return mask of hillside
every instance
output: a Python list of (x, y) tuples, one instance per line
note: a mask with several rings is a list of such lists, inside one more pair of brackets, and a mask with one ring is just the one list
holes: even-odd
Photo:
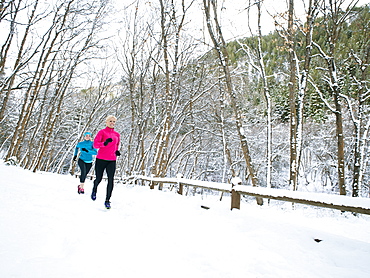
[[(220, 202), (213, 196), (193, 197), (180, 196), (171, 192), (163, 192), (145, 187), (117, 184), (113, 192), (111, 211), (104, 208), (105, 183), (100, 185), (97, 198), (94, 203), (88, 195), (93, 181), (88, 181), (86, 195), (78, 195), (76, 191), (78, 180), (70, 176), (47, 173), (35, 173), (13, 166), (6, 166), (0, 161), (0, 239), (0, 277), (50, 278), (61, 277), (95, 278), (108, 277), (195, 277), (199, 278), (252, 277), (326, 277), (370, 277), (370, 217), (361, 215), (356, 218), (350, 214), (342, 215), (337, 211), (309, 208), (303, 208), (292, 211), (291, 204), (281, 207), (274, 205), (259, 207), (254, 202), (241, 204), (243, 209), (230, 211), (228, 198)], [(210, 206), (209, 210), (202, 209), (201, 205)], [(315, 239), (323, 240), (316, 243)]]

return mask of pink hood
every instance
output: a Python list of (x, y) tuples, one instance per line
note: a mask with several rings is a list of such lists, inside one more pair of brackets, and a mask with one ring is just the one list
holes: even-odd
[[(94, 148), (95, 148), (99, 149), (96, 158), (100, 159), (113, 161), (117, 159), (117, 157), (115, 153), (119, 148), (120, 140), (120, 134), (113, 129), (108, 127), (106, 127), (106, 128), (99, 131), (96, 136), (94, 140)], [(105, 146), (104, 147), (104, 142), (109, 138), (112, 138), (113, 141), (107, 144), (109, 145)]]

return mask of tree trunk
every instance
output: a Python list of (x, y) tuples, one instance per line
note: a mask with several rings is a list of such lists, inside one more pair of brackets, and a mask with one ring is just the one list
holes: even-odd
[[(28, 37), (30, 33), (30, 29), (35, 16), (36, 9), (38, 5), (38, 1), (35, 1), (33, 9), (29, 17), (27, 26), (26, 26), (18, 51), (17, 57), (12, 68), (12, 72), (10, 76), (0, 87), (0, 92), (2, 96), (4, 94), (2, 101), (2, 104), (0, 110), (0, 124), (3, 121), (10, 96), (16, 76), (20, 69), (24, 67), (26, 63), (21, 64), (21, 60), (28, 60), (23, 56), (25, 55), (24, 50), (26, 46), (26, 42)], [(14, 31), (15, 26), (12, 25), (16, 24), (12, 22), (10, 33), (6, 43), (1, 50), (0, 69), (0, 75), (4, 71), (7, 55), (15, 30)], [(19, 1), (17, 6), (14, 12), (14, 21), (16, 18), (21, 1)], [(37, 50), (35, 50), (32, 54), (28, 56), (32, 57), (35, 54)]]
[[(251, 160), (250, 153), (246, 136), (243, 127), (242, 123), (242, 119), (239, 106), (238, 106), (235, 92), (233, 91), (230, 71), (229, 68), (229, 59), (226, 47), (226, 44), (223, 37), (220, 25), (217, 18), (217, 8), (216, 1), (203, 0), (206, 18), (207, 26), (211, 39), (214, 45), (214, 49), (216, 50), (221, 66), (225, 76), (226, 90), (230, 98), (230, 102), (234, 113), (235, 119), (236, 128), (239, 136), (242, 151), (249, 175), (251, 179), (252, 186), (258, 186), (258, 180)], [(214, 14), (213, 22), (215, 25), (216, 35), (211, 25), (211, 4)], [(257, 203), (262, 206), (263, 203), (263, 199), (257, 197)]]
[(367, 96), (366, 91), (366, 84), (368, 68), (370, 63), (370, 46), (367, 46), (365, 54), (364, 61), (362, 61), (358, 58), (355, 57), (361, 71), (361, 80), (359, 85), (358, 94), (358, 108), (359, 110), (358, 115), (358, 120), (354, 121), (355, 135), (354, 160), (354, 164), (352, 188), (352, 196), (357, 198), (360, 194), (362, 187), (363, 177), (365, 170), (366, 163), (365, 162), (366, 153), (365, 152), (370, 122), (368, 119), (366, 126), (364, 126), (365, 119), (366, 115), (366, 101)]
[(296, 80), (297, 72), (296, 64), (297, 64), (295, 52), (295, 42), (294, 19), (294, 0), (289, 0), (288, 21), (288, 37), (289, 59), (290, 76), (289, 87), (290, 121), (290, 170), (289, 185), (292, 190), (297, 190), (298, 186), (299, 164), (298, 141), (297, 135), (298, 127), (298, 123), (296, 101), (297, 98), (296, 93), (297, 84)]
[(266, 147), (267, 151), (266, 158), (266, 186), (271, 189), (272, 177), (272, 118), (271, 99), (268, 82), (265, 70), (265, 64), (263, 59), (262, 46), (262, 42), (263, 35), (262, 37), (261, 16), (261, 2), (257, 2), (258, 14), (258, 45), (257, 49), (258, 63), (263, 85), (263, 90), (266, 103), (267, 124), (266, 141)]

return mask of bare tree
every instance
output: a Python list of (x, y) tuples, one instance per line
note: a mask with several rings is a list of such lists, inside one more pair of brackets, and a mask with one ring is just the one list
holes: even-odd
[[(329, 103), (324, 98), (323, 94), (317, 86), (314, 86), (316, 90), (330, 109), (335, 114), (336, 124), (337, 150), (338, 184), (341, 195), (346, 195), (345, 172), (345, 146), (343, 122), (342, 101), (342, 89), (340, 83), (336, 58), (337, 44), (344, 24), (350, 15), (354, 5), (352, 1), (343, 12), (342, 7), (343, 1), (329, 0), (328, 2), (324, 1), (322, 9), (324, 23), (326, 27), (326, 34), (328, 42), (328, 46), (326, 50), (314, 41), (314, 45), (318, 51), (321, 58), (325, 61), (326, 67), (322, 78), (329, 89), (333, 98), (334, 107), (331, 107)], [(358, 178), (353, 189), (355, 197), (358, 193)]]
[[(352, 117), (355, 129), (354, 159), (353, 168), (352, 196), (357, 197), (360, 195), (363, 184), (366, 162), (366, 143), (368, 140), (368, 136), (370, 125), (370, 121), (369, 112), (366, 106), (366, 101), (368, 100), (370, 93), (370, 89), (368, 85), (369, 76), (370, 54), (370, 47), (368, 39), (367, 41), (368, 45), (361, 60), (361, 58), (358, 54), (352, 53), (352, 58), (359, 67), (359, 71), (361, 72), (359, 81), (355, 76), (353, 79), (358, 91), (357, 103), (358, 111), (358, 117), (354, 118), (354, 113), (352, 113)], [(353, 111), (353, 107), (350, 106), (350, 111)]]
[[(243, 50), (247, 55), (249, 59), (249, 64), (257, 71), (262, 83), (263, 90), (263, 94), (265, 99), (266, 105), (266, 160), (266, 183), (267, 187), (271, 187), (272, 179), (272, 103), (269, 86), (268, 77), (266, 73), (266, 68), (264, 60), (264, 54), (262, 48), (262, 39), (263, 41), (261, 20), (262, 12), (262, 7), (263, 1), (259, 1), (252, 3), (249, 0), (248, 11), (248, 18), (254, 5), (257, 7), (257, 46), (254, 50), (247, 45), (238, 41), (241, 46)], [(249, 27), (251, 34), (254, 34), (250, 26), (250, 19), (248, 19)], [(256, 63), (253, 61), (256, 60)]]
[[(67, 6), (67, 12), (61, 15), (57, 11), (54, 15), (51, 26), (46, 32), (42, 42), (42, 48), (36, 68), (31, 81), (28, 86), (23, 103), (22, 108), (16, 128), (6, 158), (7, 159), (13, 156), (19, 157), (21, 149), (20, 146), (24, 139), (27, 125), (31, 117), (35, 105), (43, 85), (43, 80), (48, 74), (46, 70), (48, 66), (49, 57), (52, 55), (52, 51), (56, 46), (58, 38), (61, 34), (60, 30), (64, 29), (69, 9), (71, 2), (69, 2)], [(54, 29), (59, 30), (54, 33)], [(61, 5), (58, 10), (62, 8)]]
[(154, 40), (150, 33), (150, 28), (151, 24), (145, 21), (140, 13), (140, 1), (137, 1), (133, 10), (133, 16), (128, 11), (127, 14), (124, 29), (126, 31), (116, 50), (118, 60), (123, 70), (122, 85), (127, 87), (127, 95), (129, 106), (129, 121), (126, 148), (122, 170), (128, 175), (135, 173), (145, 174), (145, 138), (147, 135), (147, 128), (150, 117), (149, 115), (154, 103), (155, 90), (151, 91), (149, 83), (151, 71), (152, 69), (155, 76), (158, 73), (156, 65), (153, 66), (153, 57), (158, 50)]
[[(238, 104), (235, 93), (233, 90), (231, 76), (229, 66), (229, 59), (225, 41), (222, 32), (219, 22), (218, 23), (217, 1), (203, 0), (204, 9), (205, 13), (208, 31), (210, 35), (212, 41), (222, 69), (224, 74), (225, 81), (226, 87), (226, 91), (230, 99), (230, 101), (234, 114), (236, 127), (240, 140), (242, 151), (252, 184), (254, 186), (258, 186), (258, 181), (252, 162), (249, 150), (247, 139), (244, 132), (242, 120)], [(263, 204), (263, 200), (257, 197), (257, 202), (261, 205)], [(213, 11), (213, 21), (211, 18), (211, 11)], [(211, 25), (214, 24), (214, 27)]]
[[(37, 21), (36, 9), (37, 9), (39, 2), (35, 1), (31, 11), (28, 16), (27, 22), (25, 23), (26, 27), (23, 33), (23, 36), (19, 46), (17, 57), (11, 67), (11, 72), (0, 84), (0, 95), (2, 98), (2, 105), (0, 111), (0, 123), (3, 122), (4, 117), (12, 91), (17, 89), (13, 87), (16, 78), (20, 71), (26, 67), (28, 62), (29, 62), (39, 49), (40, 43), (33, 52), (27, 47), (26, 43), (30, 35), (31, 29)], [(21, 0), (17, 2), (11, 1), (4, 9), (4, 11), (10, 11), (9, 14), (11, 18), (10, 23), (9, 33), (1, 49), (0, 60), (0, 74), (4, 75), (7, 59), (11, 45), (12, 45), (14, 36), (17, 31), (17, 17), (21, 10), (27, 9), (29, 7), (21, 7), (22, 2)]]
[[(336, 116), (336, 128), (338, 152), (338, 182), (341, 195), (346, 195), (347, 189), (345, 183), (345, 156), (344, 139), (343, 116), (343, 107), (347, 106), (354, 129), (353, 161), (352, 197), (359, 197), (365, 170), (365, 152), (369, 126), (369, 114), (366, 102), (367, 102), (369, 91), (366, 80), (368, 79), (368, 67), (370, 51), (369, 45), (369, 38), (365, 35), (359, 35), (356, 39), (356, 43), (347, 47), (344, 51), (340, 49), (338, 42), (342, 34), (342, 29), (346, 25), (350, 17), (359, 17), (361, 10), (355, 9), (355, 0), (345, 7), (341, 1), (330, 1), (323, 8), (324, 17), (326, 24), (326, 33), (329, 43), (327, 49), (317, 43), (315, 43), (321, 58), (325, 61), (326, 67), (324, 68), (327, 73), (324, 74), (322, 79), (326, 84), (333, 96), (334, 108), (329, 102), (320, 88), (311, 82), (316, 90), (329, 108)], [(353, 85), (347, 85), (342, 80), (347, 80)], [(353, 68), (347, 74), (345, 68)], [(346, 94), (348, 87), (350, 88), (348, 93)]]
[[(181, 13), (178, 17), (174, 1), (172, 0), (165, 3), (163, 0), (159, 0), (160, 5), (161, 27), (161, 43), (163, 55), (163, 61), (164, 65), (162, 68), (165, 80), (164, 81), (164, 93), (165, 97), (164, 118), (157, 136), (152, 171), (153, 175), (158, 176), (164, 176), (167, 171), (170, 153), (169, 146), (173, 120), (173, 113), (175, 105), (174, 98), (175, 91), (177, 90), (176, 82), (180, 65), (179, 63), (182, 54), (180, 48), (180, 35), (182, 31), (186, 13), (189, 7), (185, 5), (185, 1), (181, 0)], [(170, 53), (169, 41), (172, 36), (173, 38), (173, 52)], [(191, 1), (189, 5), (191, 5), (193, 1)]]
[[(298, 61), (295, 53), (295, 49), (294, 12), (294, 0), (289, 0), (288, 19), (287, 42), (289, 53), (289, 66), (290, 70), (289, 91), (290, 115), (290, 174), (289, 183), (292, 190), (297, 190), (298, 185), (298, 181), (300, 158), (301, 143), (299, 135), (301, 130), (302, 118), (298, 115), (296, 104), (297, 99), (296, 94), (297, 82), (296, 78), (297, 74), (297, 67)], [(302, 103), (297, 104), (302, 106)]]
[[(303, 137), (304, 109), (304, 102), (307, 88), (309, 73), (311, 67), (312, 45), (312, 35), (314, 26), (314, 22), (317, 16), (320, 0), (309, 0), (305, 24), (299, 24), (299, 20), (295, 19), (295, 8), (293, 0), (289, 0), (288, 5), (288, 21), (287, 30), (278, 33), (284, 38), (289, 55), (289, 81), (288, 85), (289, 89), (290, 126), (290, 164), (289, 185), (292, 190), (298, 190), (298, 180), (301, 164)], [(303, 43), (305, 47), (301, 59), (298, 53), (301, 47), (298, 43), (300, 35), (303, 35), (304, 41)]]
[[(65, 96), (77, 67), (91, 48), (96, 45), (94, 35), (100, 27), (106, 2), (86, 3), (76, 10), (75, 0), (66, 1), (58, 4), (51, 18), (42, 14), (37, 16), (38, 20), (44, 20), (51, 24), (47, 27), (40, 30), (46, 30), (32, 54), (35, 64), (28, 59), (28, 66), (31, 70), (27, 74), (28, 79), (22, 106), (6, 158), (13, 156), (20, 158), (23, 164), (35, 171), (45, 164), (45, 158), (48, 151), (50, 142), (54, 135), (54, 130), (58, 122)], [(88, 21), (79, 20), (78, 17), (88, 17)], [(19, 51), (19, 59), (23, 59), (23, 51)], [(32, 11), (37, 15), (36, 5)], [(26, 40), (26, 34), (23, 41), (25, 46)], [(26, 27), (34, 27), (32, 23)], [(84, 40), (80, 39), (84, 35)]]

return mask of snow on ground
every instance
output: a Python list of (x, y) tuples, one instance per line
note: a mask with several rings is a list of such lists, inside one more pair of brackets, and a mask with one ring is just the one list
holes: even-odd
[[(147, 187), (117, 184), (113, 192), (111, 210), (104, 209), (105, 181), (100, 184), (96, 202), (90, 199), (92, 181), (87, 181), (85, 195), (77, 195), (78, 180), (70, 176), (47, 173), (33, 173), (14, 166), (6, 166), (0, 162), (0, 277), (53, 278), (149, 277), (236, 278), (271, 277), (275, 278), (304, 277), (370, 277), (370, 217), (362, 215), (356, 217), (349, 214), (342, 215), (337, 211), (303, 207), (293, 210), (291, 204), (257, 206), (254, 201), (242, 204), (241, 210), (230, 210), (230, 199), (225, 197), (221, 203), (215, 196), (193, 197), (181, 196), (169, 191), (151, 190)], [(209, 210), (202, 209), (201, 205), (210, 206)], [(314, 239), (323, 240), (318, 243)]]

